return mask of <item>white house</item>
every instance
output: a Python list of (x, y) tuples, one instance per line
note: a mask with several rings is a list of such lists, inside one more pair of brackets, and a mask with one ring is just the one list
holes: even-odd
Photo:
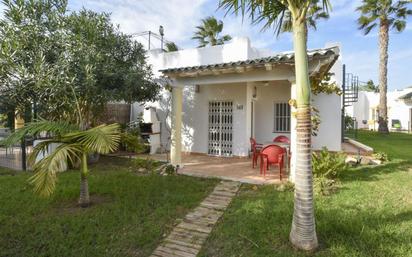
[[(412, 87), (393, 91), (387, 93), (388, 119), (388, 125), (391, 130), (411, 130), (412, 118)], [(348, 108), (347, 113), (348, 114), (356, 119), (358, 127), (362, 129), (377, 130), (378, 128), (378, 115), (379, 97), (379, 93), (360, 91), (358, 95), (358, 101), (354, 103), (352, 107)]]
[[(149, 54), (149, 60), (157, 77), (167, 77), (172, 88), (172, 93), (164, 89), (161, 101), (150, 104), (145, 111), (144, 118), (146, 122), (153, 122), (161, 134), (152, 136), (152, 141), (164, 147), (168, 146), (168, 138), (171, 133), (171, 161), (175, 164), (181, 164), (181, 153), (183, 152), (222, 156), (248, 156), (250, 149), (250, 136), (262, 143), (269, 142), (278, 135), (285, 135), (291, 139), (292, 165), (293, 170), (296, 132), (293, 111), (288, 103), (296, 94), (293, 52), (274, 53), (252, 47), (248, 38), (235, 38), (232, 42), (224, 45), (201, 48), (189, 49), (168, 53), (153, 50)], [(314, 149), (319, 149), (325, 146), (334, 151), (341, 151), (341, 99), (338, 95), (321, 95), (313, 96), (313, 105), (319, 109), (322, 122), (317, 136), (312, 139)], [(341, 66), (338, 45), (324, 48), (308, 51), (310, 74), (332, 70), (338, 83), (341, 81)], [(143, 110), (137, 103), (132, 106), (132, 121)]]

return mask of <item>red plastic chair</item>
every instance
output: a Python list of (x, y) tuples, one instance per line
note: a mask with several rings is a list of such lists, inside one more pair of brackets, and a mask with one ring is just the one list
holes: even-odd
[[(288, 137), (281, 135), (282, 136), (278, 136), (274, 139), (273, 140), (274, 143), (278, 142), (281, 143), (285, 143), (290, 144), (290, 139)], [(291, 157), (291, 153), (289, 150), (288, 154), (289, 158), (288, 162), (289, 160), (289, 165), (290, 163)]]
[(290, 139), (288, 137), (284, 136), (280, 135), (282, 136), (277, 136), (277, 137), (273, 139), (273, 142), (287, 143), (290, 144)]
[(257, 167), (258, 156), (259, 158), (260, 150), (262, 149), (262, 145), (261, 144), (257, 144), (256, 140), (254, 138), (250, 138), (251, 149), (252, 153), (252, 168), (255, 168), (255, 164)]
[(284, 165), (284, 161), (285, 149), (279, 146), (275, 145), (267, 145), (260, 151), (260, 155), (259, 155), (261, 159), (260, 168), (260, 173), (261, 175), (263, 171), (264, 177), (266, 174), (266, 170), (268, 170), (270, 166), (271, 165), (275, 165), (279, 166), (279, 179), (282, 180), (282, 169)]

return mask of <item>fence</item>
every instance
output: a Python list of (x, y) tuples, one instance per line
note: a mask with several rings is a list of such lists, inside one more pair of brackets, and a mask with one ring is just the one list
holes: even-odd
[(27, 168), (27, 155), (31, 152), (32, 148), (31, 143), (27, 141), (20, 145), (15, 145), (7, 147), (3, 145), (4, 146), (0, 146), (0, 167), (2, 167), (11, 169), (16, 170), (26, 170)]
[(113, 123), (126, 124), (130, 122), (130, 105), (128, 104), (112, 103), (114, 104), (107, 104), (102, 118), (101, 121), (103, 123)]
[(345, 119), (345, 125), (344, 136), (349, 138), (356, 139), (357, 139), (358, 126), (358, 122), (357, 121), (355, 118)]

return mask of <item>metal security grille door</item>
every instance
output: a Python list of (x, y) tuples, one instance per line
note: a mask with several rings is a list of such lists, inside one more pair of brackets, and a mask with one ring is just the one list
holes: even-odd
[(209, 112), (208, 116), (209, 118), (208, 141), (208, 154), (218, 156), (231, 156), (232, 154), (233, 125), (233, 102), (229, 101), (210, 101), (209, 104)]

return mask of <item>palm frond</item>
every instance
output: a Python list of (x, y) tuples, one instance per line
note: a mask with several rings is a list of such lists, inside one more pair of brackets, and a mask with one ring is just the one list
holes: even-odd
[(78, 159), (82, 151), (82, 146), (79, 144), (66, 144), (62, 143), (52, 152), (47, 156), (34, 164), (33, 169), (34, 175), (29, 178), (28, 182), (34, 186), (34, 192), (42, 196), (47, 197), (51, 195), (54, 192), (57, 179), (56, 173), (64, 168), (67, 163), (67, 159), (73, 162)]
[(363, 30), (365, 35), (369, 33), (379, 23), (383, 22), (388, 23), (390, 27), (398, 32), (403, 31), (406, 26), (406, 21), (409, 15), (412, 15), (412, 10), (408, 9), (408, 5), (412, 2), (410, 1), (401, 1), (367, 0), (363, 0), (361, 5), (356, 10), (360, 12), (361, 15), (358, 19), (359, 30)]
[(402, 32), (406, 27), (406, 21), (402, 20), (397, 20), (393, 22), (392, 27), (398, 32)]
[(51, 139), (46, 139), (39, 142), (35, 147), (34, 146), (32, 151), (28, 157), (28, 162), (29, 166), (34, 166), (34, 165), (39, 154), (43, 154), (44, 155), (46, 154), (48, 150), (50, 145), (54, 143), (60, 143), (60, 141), (59, 140)]
[(196, 26), (196, 30), (193, 35), (191, 39), (198, 40), (198, 47), (203, 47), (207, 45), (218, 45), (223, 44), (227, 41), (231, 39), (231, 37), (227, 35), (223, 36), (224, 37), (219, 37), (219, 34), (222, 32), (224, 24), (221, 20), (218, 20), (214, 17), (212, 15), (201, 20), (201, 24), (200, 26)]
[(305, 17), (309, 26), (316, 29), (316, 24), (317, 20), (330, 18), (329, 17), (328, 11), (332, 9), (329, 0), (317, 0), (305, 1), (295, 0), (297, 1), (255, 0), (221, 0), (219, 4), (219, 8), (226, 9), (226, 15), (231, 12), (237, 15), (240, 13), (243, 19), (247, 13), (253, 24), (264, 24), (261, 30), (273, 29), (278, 36), (283, 32), (291, 32), (293, 28), (292, 26), (294, 17), (298, 12)]
[(378, 17), (374, 16), (369, 16), (363, 15), (359, 17), (357, 21), (359, 26), (358, 28), (361, 30), (363, 30), (363, 32), (365, 35), (369, 34), (372, 29), (377, 26), (377, 23)]
[(75, 142), (81, 145), (86, 151), (90, 152), (94, 152), (104, 154), (115, 151), (119, 145), (120, 137), (120, 126), (117, 124), (111, 124), (109, 125), (102, 125), (89, 129), (85, 131), (81, 131), (67, 134), (61, 137), (62, 142)]
[(56, 121), (38, 120), (40, 121), (32, 122), (27, 124), (22, 128), (17, 130), (13, 133), (6, 139), (2, 143), (8, 146), (14, 145), (22, 140), (27, 135), (36, 136), (43, 132), (47, 132), (55, 136), (60, 136), (67, 133), (78, 130), (78, 127), (74, 125), (64, 121)]

